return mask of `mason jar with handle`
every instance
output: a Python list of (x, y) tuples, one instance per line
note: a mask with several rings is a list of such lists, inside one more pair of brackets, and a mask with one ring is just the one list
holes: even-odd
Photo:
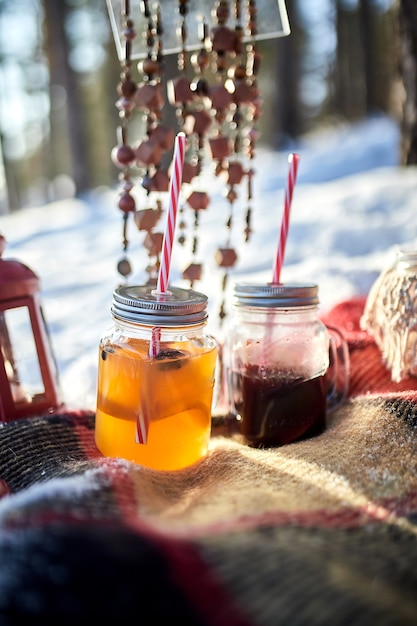
[(241, 283), (235, 285), (233, 307), (223, 351), (230, 407), (237, 429), (247, 444), (256, 447), (270, 447), (284, 445), (299, 439), (318, 435), (325, 430), (327, 413), (341, 403), (347, 396), (349, 379), (349, 355), (346, 341), (337, 329), (325, 327), (318, 314), (318, 286), (314, 284), (261, 284)]

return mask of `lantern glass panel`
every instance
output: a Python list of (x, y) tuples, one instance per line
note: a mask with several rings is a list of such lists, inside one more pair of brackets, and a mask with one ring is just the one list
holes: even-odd
[(3, 358), (6, 365), (6, 371), (9, 380), (13, 398), (15, 402), (22, 400), (29, 401), (37, 395), (44, 394), (45, 390), (39, 365), (39, 360), (32, 330), (29, 309), (23, 306), (10, 309), (0, 313), (0, 331), (2, 335), (2, 344)]

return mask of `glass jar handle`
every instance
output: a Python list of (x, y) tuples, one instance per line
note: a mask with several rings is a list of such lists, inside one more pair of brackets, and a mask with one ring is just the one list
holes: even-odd
[(348, 344), (342, 332), (333, 326), (327, 326), (329, 334), (329, 367), (326, 374), (327, 384), (327, 409), (330, 412), (337, 408), (348, 396), (350, 376), (350, 358)]

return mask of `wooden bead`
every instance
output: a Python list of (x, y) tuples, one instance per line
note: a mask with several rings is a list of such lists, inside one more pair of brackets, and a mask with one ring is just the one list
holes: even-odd
[(246, 70), (245, 66), (241, 65), (237, 65), (230, 68), (229, 68), (228, 72), (228, 76), (234, 79), (238, 80), (242, 80), (247, 77), (246, 76)]
[(113, 148), (111, 152), (111, 158), (113, 163), (118, 167), (123, 168), (131, 164), (135, 159), (135, 152), (130, 146), (126, 145), (121, 145)]
[(187, 199), (187, 203), (194, 211), (205, 210), (209, 204), (210, 200), (209, 195), (205, 192), (193, 191)]
[(128, 20), (124, 29), (123, 27), (122, 34), (121, 32), (123, 39), (130, 42), (133, 41), (136, 37), (136, 33), (133, 27), (133, 22), (130, 20)]
[(171, 150), (174, 144), (174, 130), (170, 127), (159, 124), (151, 129), (149, 133), (149, 139), (156, 143), (165, 151)]
[(155, 59), (147, 58), (142, 61), (138, 64), (139, 66), (139, 71), (149, 76), (153, 76), (155, 75), (160, 76), (162, 73), (162, 65), (159, 61)]
[(131, 212), (135, 211), (136, 206), (134, 198), (128, 193), (124, 193), (120, 198), (118, 204), (119, 209), (125, 214)]
[(230, 204), (233, 204), (236, 200), (238, 196), (237, 193), (233, 187), (229, 189), (226, 194), (226, 197)]
[(146, 235), (143, 246), (147, 249), (150, 256), (155, 256), (159, 254), (162, 250), (163, 238), (163, 233), (152, 233), (150, 232)]
[(149, 232), (155, 227), (158, 222), (160, 218), (160, 212), (155, 209), (149, 208), (136, 211), (134, 217), (134, 221), (139, 231), (145, 231)]
[(218, 23), (221, 24), (226, 23), (229, 18), (230, 13), (229, 4), (226, 0), (220, 0), (216, 5), (214, 12)]
[(232, 53), (235, 49), (236, 37), (236, 33), (232, 30), (224, 26), (215, 27), (212, 31), (212, 50), (215, 52)]
[(139, 85), (135, 94), (135, 100), (136, 106), (140, 109), (154, 111), (162, 109), (164, 102), (161, 85), (159, 83), (155, 84), (144, 83)]
[(199, 110), (186, 115), (184, 123), (184, 130), (187, 135), (190, 135), (194, 133), (201, 136), (207, 133), (212, 123), (212, 118), (208, 111), (204, 110)]
[(258, 90), (255, 85), (243, 81), (236, 84), (234, 94), (233, 93), (234, 101), (238, 104), (248, 104), (254, 101), (258, 94)]
[(118, 94), (127, 98), (133, 98), (137, 88), (137, 83), (132, 80), (124, 80), (119, 83), (117, 89)]
[(165, 192), (169, 190), (170, 179), (168, 173), (165, 169), (159, 168), (156, 172), (151, 179), (151, 185), (152, 191), (161, 192)]
[(191, 89), (193, 93), (194, 93), (201, 98), (208, 97), (210, 88), (207, 80), (203, 78), (196, 78), (198, 79), (194, 79), (190, 86)]
[(189, 162), (185, 161), (183, 167), (182, 178), (182, 182), (185, 183), (191, 183), (194, 177), (198, 176), (200, 172), (200, 168), (198, 164), (193, 164)]
[(140, 166), (158, 165), (160, 163), (162, 156), (162, 150), (159, 144), (152, 140), (143, 140), (135, 150), (134, 154), (137, 164)]
[(207, 50), (203, 49), (196, 53), (191, 56), (191, 63), (195, 69), (202, 73), (209, 67), (210, 63), (210, 56)]
[(127, 258), (123, 258), (125, 259), (122, 259), (118, 262), (117, 269), (120, 275), (124, 276), (128, 276), (131, 272), (131, 265)]
[(229, 185), (239, 185), (245, 175), (245, 171), (243, 165), (238, 161), (229, 162), (227, 172), (227, 181)]
[(192, 101), (194, 97), (193, 93), (190, 86), (190, 82), (186, 77), (180, 76), (168, 82), (167, 87), (167, 93), (169, 101), (172, 105), (176, 105)]
[(223, 85), (219, 85), (210, 87), (209, 95), (212, 104), (212, 108), (216, 110), (222, 110), (228, 108), (233, 101), (233, 97)]
[(183, 271), (182, 276), (183, 279), (193, 282), (197, 280), (200, 280), (202, 275), (202, 264), (192, 263)]
[(219, 267), (233, 267), (236, 263), (238, 258), (236, 252), (233, 248), (219, 248), (215, 254), (215, 261)]
[(220, 136), (209, 139), (209, 144), (213, 159), (218, 160), (222, 160), (231, 154), (231, 146), (229, 138), (225, 136), (219, 135)]

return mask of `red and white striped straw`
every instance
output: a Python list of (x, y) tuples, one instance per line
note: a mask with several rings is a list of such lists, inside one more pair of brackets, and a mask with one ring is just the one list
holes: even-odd
[(279, 284), (281, 271), (284, 259), (286, 243), (288, 235), (290, 213), (294, 187), (296, 182), (297, 173), (300, 156), (294, 153), (291, 153), (288, 158), (289, 168), (285, 196), (283, 218), (282, 218), (280, 234), (273, 271), (273, 284)]
[(161, 262), (158, 275), (156, 293), (162, 294), (168, 291), (172, 249), (174, 237), (179, 194), (182, 180), (182, 175), (185, 151), (186, 136), (182, 132), (177, 134), (175, 141), (173, 163), (173, 169), (170, 182), (169, 197), (169, 207), (166, 227), (163, 240)]
[(149, 348), (149, 353), (148, 353), (150, 358), (154, 358), (158, 356), (160, 349), (161, 329), (158, 327), (153, 327), (151, 333), (152, 331), (151, 338)]
[[(186, 137), (184, 133), (178, 133), (175, 140), (172, 177), (171, 175), (169, 194), (169, 207), (166, 227), (163, 240), (162, 251), (162, 257), (158, 275), (157, 287), (155, 291), (156, 294), (163, 294), (167, 293), (168, 289), (172, 249), (175, 231), (179, 195), (182, 179), (182, 175), (185, 152), (185, 147)], [(135, 442), (141, 444), (146, 444), (148, 438), (149, 420), (141, 404), (137, 413), (136, 420), (136, 425)], [(152, 328), (152, 335), (149, 347), (149, 357), (153, 358), (158, 355), (160, 348), (160, 342), (161, 332), (159, 327)]]
[[(139, 444), (147, 444), (149, 425), (149, 419), (143, 408), (142, 400), (139, 407), (139, 409), (136, 414), (136, 423), (135, 442)], [(158, 327), (153, 327), (148, 353), (150, 358), (154, 358), (158, 355), (160, 351), (161, 329)]]
[(148, 437), (149, 421), (146, 415), (142, 409), (142, 407), (140, 407), (136, 415), (136, 425), (135, 442), (138, 444), (146, 444)]

